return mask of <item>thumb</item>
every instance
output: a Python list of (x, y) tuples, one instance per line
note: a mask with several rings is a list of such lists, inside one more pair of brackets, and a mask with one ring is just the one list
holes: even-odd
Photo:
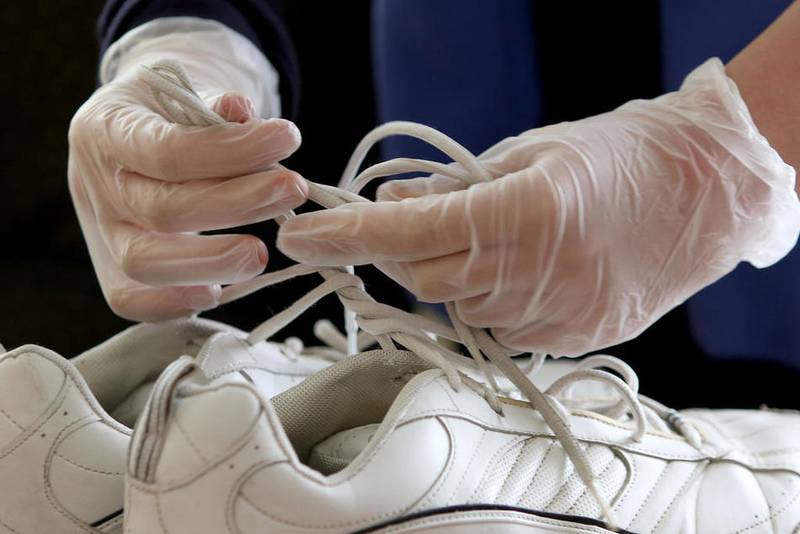
[(237, 92), (227, 92), (217, 97), (211, 106), (212, 110), (229, 122), (244, 123), (258, 116), (254, 104), (251, 99)]
[(417, 198), (432, 194), (442, 194), (460, 190), (467, 189), (467, 185), (453, 178), (440, 175), (430, 175), (432, 176), (404, 179), (397, 179), (388, 181), (380, 185), (377, 191), (376, 196), (379, 201), (399, 201), (408, 198)]
[(486, 211), (479, 206), (491, 206), (481, 191), (489, 184), (478, 184), (470, 190), (457, 191), (445, 194), (406, 199), (400, 202), (352, 203), (332, 209), (302, 214), (287, 221), (279, 229), (277, 247), (286, 255), (299, 262), (323, 266), (346, 265), (393, 261), (416, 261), (456, 253), (470, 248), (471, 228), (468, 206), (472, 205), (472, 211)]

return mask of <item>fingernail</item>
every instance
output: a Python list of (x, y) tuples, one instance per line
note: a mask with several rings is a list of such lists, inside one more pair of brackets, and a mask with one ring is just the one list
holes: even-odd
[(257, 116), (257, 113), (254, 102), (250, 99), (246, 98), (245, 102), (247, 114), (248, 116), (248, 120)]
[(266, 246), (263, 242), (259, 241), (257, 244), (257, 253), (260, 266), (263, 267), (267, 264), (268, 258), (268, 252)]
[(376, 198), (380, 201), (394, 201), (399, 199), (400, 197), (398, 193), (398, 186), (395, 185), (396, 182), (387, 182), (378, 187), (376, 194)]
[(194, 289), (195, 290), (189, 290), (184, 294), (183, 303), (190, 309), (198, 311), (212, 308), (216, 306), (219, 299), (219, 296), (216, 291), (212, 288), (211, 292), (207, 291)]
[(286, 237), (279, 234), (276, 243), (277, 248), (284, 254), (295, 261), (311, 263), (315, 258), (317, 248), (313, 241), (301, 238)]
[(211, 292), (213, 298), (215, 303), (221, 298), (222, 294), (222, 289), (221, 285), (217, 284), (210, 286)]
[(298, 147), (302, 141), (302, 136), (298, 127), (293, 122), (283, 119), (270, 119), (284, 127), (276, 130), (275, 133), (290, 142), (291, 146)]
[(302, 142), (302, 135), (298, 127), (293, 122), (287, 121), (288, 125), (288, 130), (292, 135), (298, 145)]
[(307, 181), (304, 178), (300, 177), (298, 178), (300, 179), (295, 181), (295, 185), (297, 189), (303, 198), (307, 198), (309, 191), (309, 186)]
[(279, 230), (278, 238), (299, 235), (297, 234), (302, 234), (307, 230), (309, 226), (306, 221), (306, 217), (296, 217), (288, 220), (282, 224)]

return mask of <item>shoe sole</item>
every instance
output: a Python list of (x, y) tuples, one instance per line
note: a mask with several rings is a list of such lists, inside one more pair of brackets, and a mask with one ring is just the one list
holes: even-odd
[(596, 534), (634, 534), (624, 530), (611, 530), (601, 521), (575, 516), (534, 511), (511, 507), (492, 505), (474, 505), (436, 509), (415, 514), (361, 530), (355, 534), (444, 533), (473, 534), (544, 534), (567, 533)]

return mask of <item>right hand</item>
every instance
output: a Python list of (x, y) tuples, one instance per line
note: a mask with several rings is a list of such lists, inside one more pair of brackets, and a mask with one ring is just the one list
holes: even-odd
[(158, 106), (143, 83), (129, 75), (124, 75), (99, 88), (75, 114), (69, 132), (69, 187), (94, 266), (106, 300), (114, 312), (125, 318), (138, 321), (155, 321), (184, 316), (217, 306), (222, 285), (248, 280), (262, 272), (267, 262), (267, 249), (263, 242), (254, 236), (233, 234), (201, 235), (197, 232), (225, 229), (270, 219), (304, 203), (308, 188), (301, 176), (276, 164), (297, 150), (301, 141), (298, 129), (289, 120), (257, 118), (252, 101), (238, 93), (226, 93), (210, 102), (211, 108), (231, 123), (207, 127), (186, 127), (169, 122), (158, 113)]

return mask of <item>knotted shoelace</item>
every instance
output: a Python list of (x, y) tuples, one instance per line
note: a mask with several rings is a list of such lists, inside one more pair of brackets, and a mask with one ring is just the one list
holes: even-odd
[[(376, 342), (385, 350), (398, 350), (398, 345), (407, 348), (443, 371), (455, 392), (465, 385), (482, 395), (494, 410), (502, 415), (503, 408), (498, 399), (497, 374), (505, 376), (542, 417), (564, 449), (579, 476), (600, 507), (603, 517), (612, 527), (616, 524), (610, 507), (597, 488), (595, 475), (585, 452), (579, 445), (567, 422), (571, 409), (589, 409), (604, 416), (633, 423), (631, 439), (640, 442), (649, 428), (658, 432), (676, 432), (698, 448), (703, 442), (696, 429), (677, 412), (638, 394), (638, 377), (629, 366), (617, 358), (601, 355), (586, 358), (572, 371), (558, 379), (543, 393), (529, 377), (539, 369), (546, 355), (533, 353), (527, 369), (522, 369), (511, 357), (519, 354), (500, 345), (485, 330), (469, 326), (459, 319), (452, 302), (445, 303), (450, 324), (423, 317), (376, 301), (365, 291), (361, 280), (350, 268), (322, 267), (297, 264), (282, 270), (263, 274), (249, 281), (223, 288), (221, 303), (231, 302), (269, 286), (298, 277), (316, 273), (324, 279), (321, 284), (250, 332), (247, 340), (252, 344), (267, 340), (323, 297), (335, 292), (346, 310), (346, 337), (327, 320), (316, 324), (315, 334), (329, 346), (317, 351), (333, 360), (357, 352)], [(358, 194), (371, 180), (407, 173), (437, 173), (460, 181), (468, 186), (493, 179), (474, 155), (444, 134), (424, 125), (408, 122), (390, 122), (375, 128), (357, 146), (344, 171), (338, 188), (309, 181), (309, 199), (325, 208), (332, 208), (352, 202), (371, 202)], [(174, 61), (161, 61), (139, 69), (138, 77), (149, 87), (154, 98), (167, 118), (184, 126), (211, 126), (225, 123), (194, 90), (183, 68)], [(459, 165), (451, 165), (410, 158), (398, 158), (373, 165), (358, 173), (369, 150), (382, 139), (394, 135), (407, 135), (430, 143)], [(571, 398), (570, 391), (574, 384), (587, 380), (601, 382), (617, 393), (606, 398), (585, 400)], [(471, 365), (461, 354), (442, 345), (436, 338), (444, 338), (463, 346), (475, 362)], [(475, 381), (459, 371), (467, 368), (485, 377), (488, 386)], [(277, 219), (279, 225), (294, 214), (290, 213)], [(293, 352), (302, 351), (301, 343)]]

